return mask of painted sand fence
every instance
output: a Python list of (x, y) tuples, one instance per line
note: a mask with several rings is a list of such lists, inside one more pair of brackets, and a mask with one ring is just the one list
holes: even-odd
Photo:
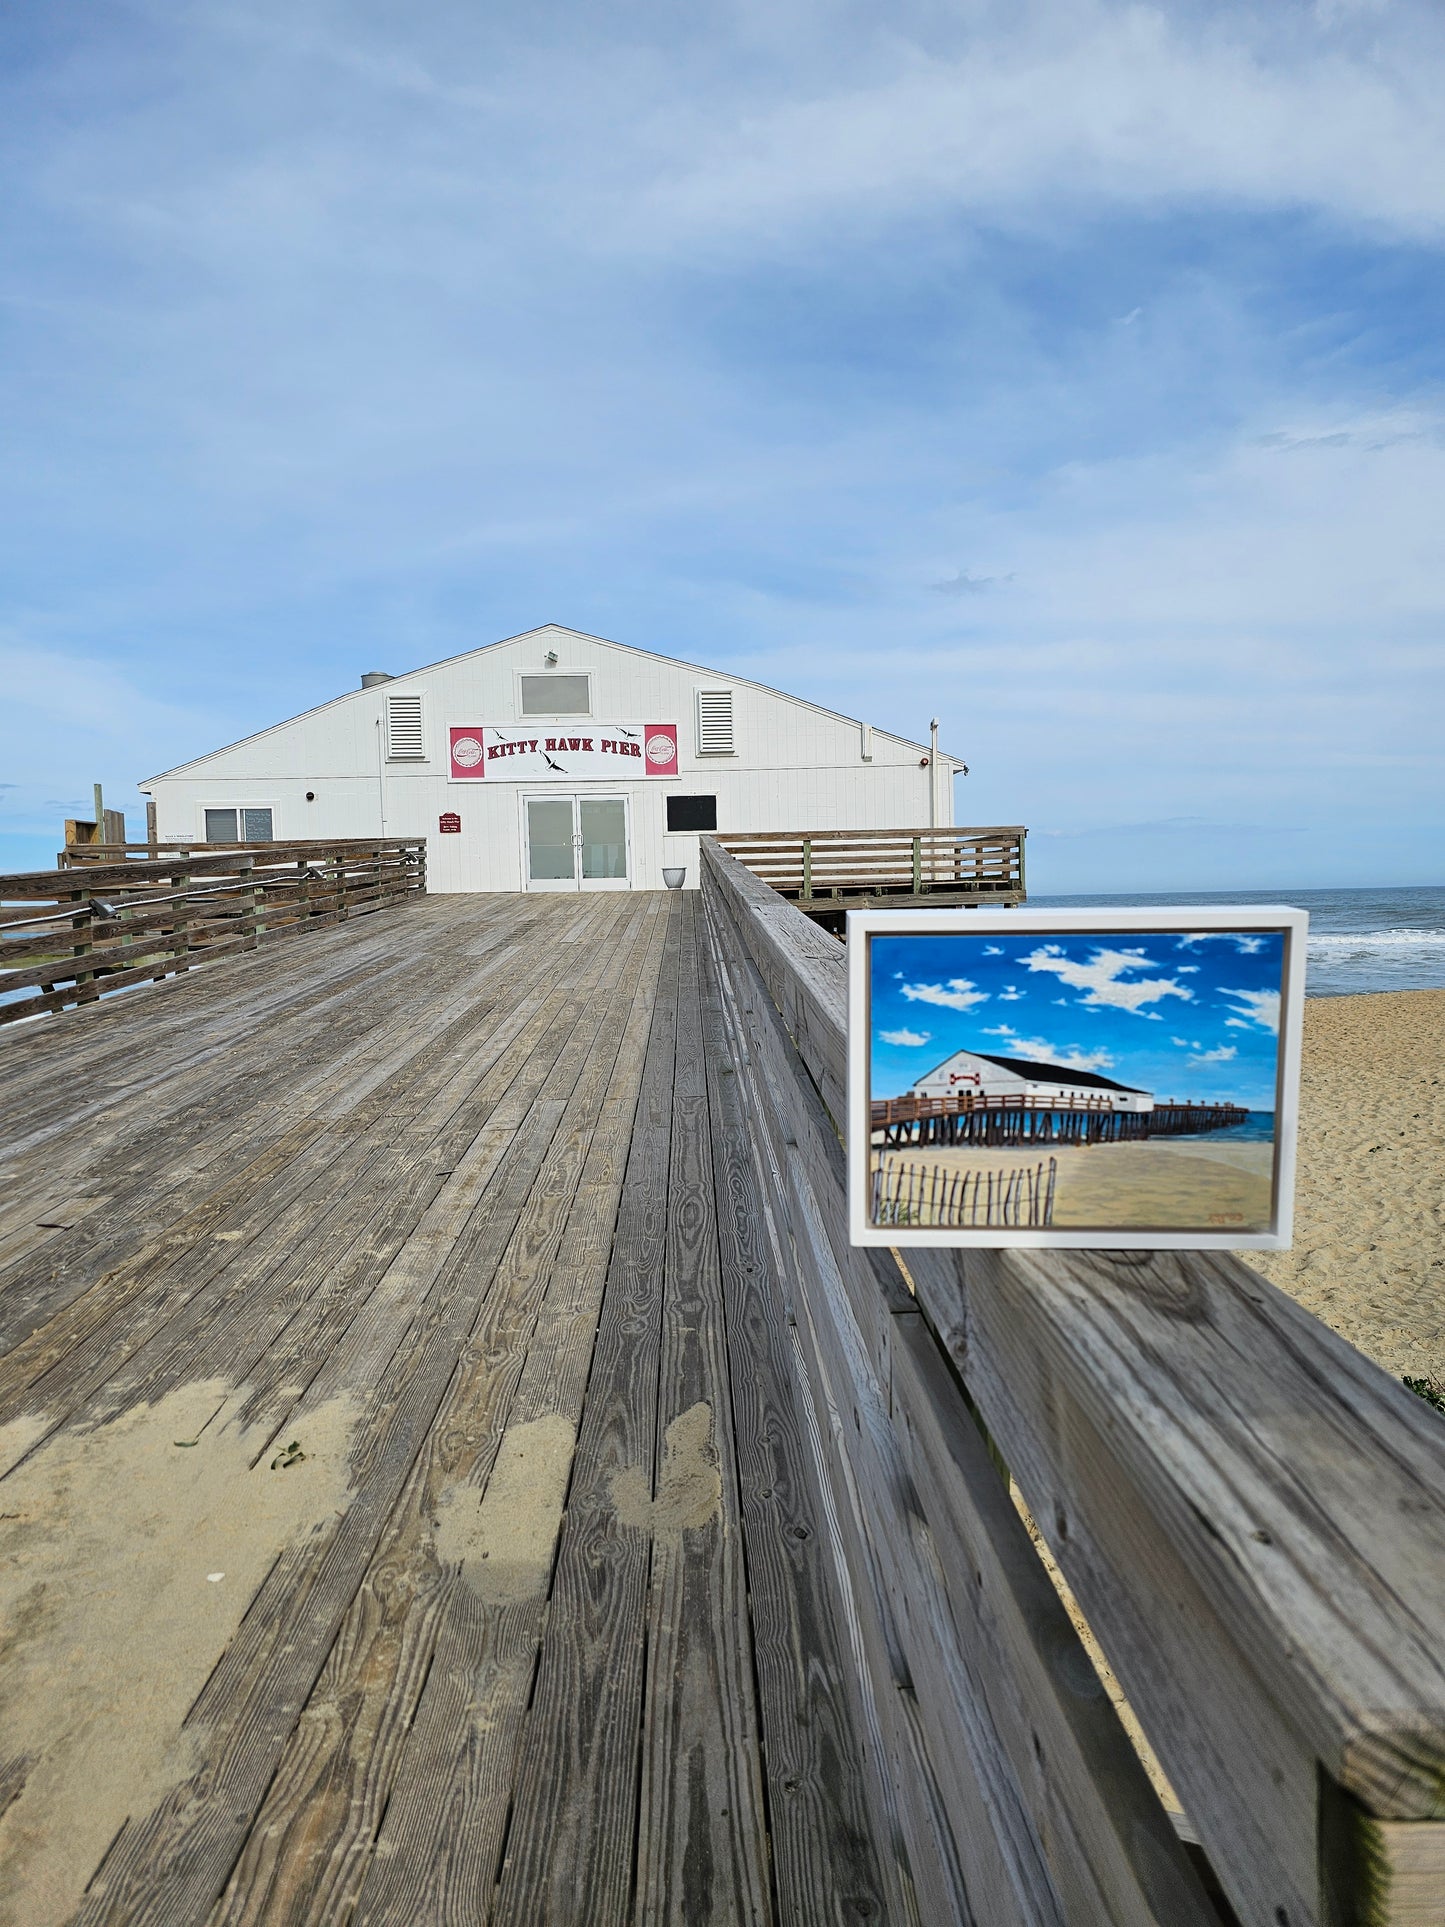
[(1057, 1158), (1051, 1157), (1044, 1163), (1007, 1170), (948, 1170), (937, 1165), (894, 1162), (874, 1169), (872, 1213), (876, 1223), (948, 1226), (1044, 1226), (1051, 1225), (1057, 1174)]

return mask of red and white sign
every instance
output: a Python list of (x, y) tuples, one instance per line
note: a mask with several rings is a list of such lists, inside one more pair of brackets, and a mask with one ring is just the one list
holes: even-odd
[(460, 815), (454, 812), (444, 812), (439, 816), (438, 823), (439, 832), (443, 834), (458, 834), (461, 830), (461, 820)]
[(592, 723), (519, 727), (456, 724), (449, 729), (450, 778), (454, 781), (497, 781), (547, 783), (632, 781), (654, 777), (678, 776), (678, 724)]

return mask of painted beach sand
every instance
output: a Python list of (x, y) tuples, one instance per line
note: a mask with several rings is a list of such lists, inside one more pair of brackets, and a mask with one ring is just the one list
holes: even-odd
[[(1246, 1231), (1267, 1229), (1271, 1219), (1273, 1144), (1259, 1141), (1227, 1143), (1177, 1139), (1152, 1143), (1099, 1144), (1085, 1148), (1063, 1148), (1051, 1154), (1056, 1168), (1050, 1224), (1056, 1228), (1183, 1226)], [(886, 1170), (900, 1165), (939, 1173), (939, 1196), (948, 1197), (947, 1181), (959, 1173), (991, 1172), (1004, 1179), (1027, 1162), (1015, 1148), (977, 1152), (944, 1149), (924, 1157), (905, 1151), (882, 1154), (877, 1165)], [(908, 1221), (920, 1224), (951, 1222), (946, 1210), (931, 1209), (925, 1193)], [(1043, 1163), (1047, 1182), (1048, 1158), (1035, 1158), (1033, 1168)], [(989, 1222), (981, 1210), (976, 1223)]]
[(1275, 1114), (1285, 938), (1277, 929), (877, 934), (872, 938), (870, 1032), (872, 1219), (876, 1225), (1265, 1232), (1274, 1218)]

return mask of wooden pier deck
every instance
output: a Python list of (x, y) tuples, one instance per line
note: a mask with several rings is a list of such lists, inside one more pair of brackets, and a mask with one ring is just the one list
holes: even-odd
[(888, 1918), (840, 1655), (849, 1638), (825, 1575), (825, 1524), (781, 1292), (759, 1288), (769, 1264), (695, 895), (623, 894), (590, 897), (442, 897), (308, 939), (304, 969), (289, 945), (5, 1034), (0, 1241), (0, 1535), (10, 1577), (0, 1581), (0, 1923), (342, 1923), (864, 1922)]
[[(1445, 1927), (1445, 1429), (1436, 1413), (1228, 1253), (877, 1250), (849, 1245), (845, 1207), (846, 955), (840, 943), (707, 838), (699, 894), (425, 897), (410, 877), (389, 909), (322, 875), (285, 930), (245, 875), (230, 955), (176, 947), (177, 977), (0, 1031), (0, 1927), (654, 1927)], [(8, 879), (32, 905), (56, 884)]]

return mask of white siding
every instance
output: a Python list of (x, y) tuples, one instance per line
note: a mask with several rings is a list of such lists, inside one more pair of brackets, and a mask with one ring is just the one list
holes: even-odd
[[(268, 805), (275, 811), (275, 834), (282, 838), (376, 835), (426, 835), (430, 887), (445, 891), (515, 890), (522, 886), (522, 808), (526, 786), (502, 781), (450, 782), (445, 748), (449, 725), (518, 721), (519, 671), (542, 672), (547, 652), (557, 653), (557, 672), (590, 672), (594, 716), (600, 720), (678, 723), (679, 775), (581, 788), (595, 794), (626, 794), (630, 799), (635, 887), (659, 888), (664, 865), (685, 865), (688, 888), (698, 883), (698, 838), (665, 832), (668, 793), (716, 795), (719, 831), (924, 827), (929, 821), (929, 775), (920, 746), (839, 717), (787, 696), (567, 630), (546, 628), (336, 699), (322, 708), (150, 782), (162, 840), (201, 839), (206, 805)], [(714, 688), (731, 691), (734, 755), (698, 754), (697, 694)], [(387, 704), (406, 697), (421, 698), (422, 756), (388, 757)], [(449, 810), (461, 815), (461, 834), (438, 834), (438, 817)], [(940, 781), (940, 801), (951, 822), (952, 764)]]

